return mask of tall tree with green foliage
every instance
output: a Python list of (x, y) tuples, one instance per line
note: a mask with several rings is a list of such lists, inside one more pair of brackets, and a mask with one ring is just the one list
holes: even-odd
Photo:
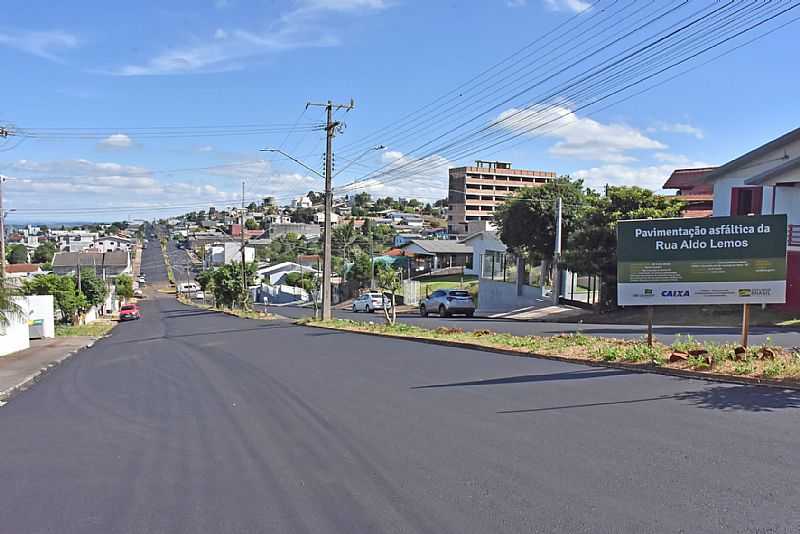
[[(246, 308), (248, 304), (248, 300), (247, 287), (242, 287), (242, 268), (240, 262), (235, 262), (218, 267), (212, 270), (212, 291), (214, 295), (217, 306)], [(255, 265), (252, 263), (245, 263), (245, 277), (248, 287), (254, 283)]]
[(90, 307), (99, 305), (103, 303), (108, 293), (105, 281), (97, 275), (94, 268), (89, 267), (81, 268), (80, 290)]
[(53, 295), (55, 306), (59, 311), (63, 322), (77, 323), (78, 315), (89, 307), (85, 297), (78, 293), (74, 278), (69, 276), (60, 276), (52, 273), (39, 276), (23, 281), (22, 293), (26, 295)]
[(364, 252), (360, 252), (354, 256), (354, 260), (347, 272), (347, 279), (358, 283), (363, 286), (372, 279), (372, 260), (370, 256)]
[(13, 264), (28, 263), (28, 254), (27, 250), (25, 246), (21, 244), (14, 244), (9, 247), (6, 253), (6, 259), (8, 263)]
[(114, 281), (117, 296), (118, 296), (124, 299), (128, 299), (132, 298), (134, 293), (133, 286), (133, 279), (129, 275), (125, 274), (121, 274), (116, 277)]
[(639, 187), (616, 186), (609, 187), (605, 196), (593, 195), (587, 197), (587, 201), (578, 214), (575, 230), (571, 235), (564, 256), (566, 266), (576, 273), (590, 275), (599, 275), (602, 281), (601, 292), (601, 306), (612, 307), (616, 305), (617, 261), (617, 241), (616, 230), (617, 222), (622, 220), (679, 217), (684, 207), (684, 203), (678, 199), (657, 195), (650, 190)]
[(53, 242), (47, 241), (48, 242), (41, 243), (35, 250), (33, 254), (32, 261), (35, 263), (48, 263), (52, 262), (54, 255), (57, 251), (56, 246)]
[(559, 196), (562, 200), (562, 242), (566, 242), (570, 234), (574, 231), (580, 206), (584, 203), (587, 196), (582, 180), (572, 180), (567, 175), (533, 188), (524, 188), (509, 198), (495, 210), (495, 221), (497, 225), (499, 238), (517, 257), (525, 257), (534, 262), (544, 262), (543, 277), (549, 272), (554, 254), (556, 231), (556, 202)]
[(257, 230), (259, 227), (259, 225), (254, 218), (247, 218), (245, 222), (245, 229), (248, 230)]

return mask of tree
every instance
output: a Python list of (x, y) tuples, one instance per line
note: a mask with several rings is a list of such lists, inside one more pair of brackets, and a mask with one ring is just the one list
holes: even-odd
[(81, 268), (81, 277), (80, 290), (90, 307), (100, 305), (106, 298), (108, 290), (104, 280), (97, 276), (94, 268)]
[(86, 298), (78, 293), (74, 277), (61, 276), (54, 274), (46, 274), (23, 281), (22, 293), (26, 295), (53, 295), (55, 306), (59, 311), (63, 322), (77, 322), (78, 314), (88, 308)]
[(10, 246), (6, 254), (6, 259), (8, 263), (13, 264), (28, 263), (28, 254), (27, 250), (25, 246), (21, 244), (15, 244)]
[(315, 219), (316, 211), (312, 208), (297, 208), (291, 215), (291, 221), (297, 223), (305, 223), (309, 224), (314, 223)]
[[(235, 262), (218, 267), (212, 270), (212, 291), (214, 295), (217, 306), (230, 307), (236, 306), (242, 308), (247, 306), (248, 300), (247, 287), (242, 287), (242, 268), (240, 262)], [(247, 286), (252, 285), (255, 272), (255, 267), (253, 263), (245, 263), (245, 274)]]
[(252, 202), (247, 206), (247, 210), (250, 212), (254, 212), (258, 209), (258, 205), (254, 202)]
[(213, 293), (213, 269), (208, 269), (210, 270), (205, 270), (198, 274), (195, 278), (197, 282), (201, 288), (204, 292)]
[(11, 320), (23, 316), (23, 310), (13, 299), (17, 293), (16, 289), (11, 287), (8, 282), (8, 279), (4, 277), (0, 277), (0, 326), (8, 326)]
[(543, 282), (550, 269), (554, 253), (556, 229), (556, 211), (555, 207), (557, 198), (562, 197), (562, 242), (566, 242), (568, 237), (575, 227), (579, 208), (586, 198), (582, 180), (572, 180), (568, 177), (562, 177), (537, 187), (523, 189), (500, 205), (495, 212), (495, 220), (498, 227), (498, 236), (517, 257), (526, 257), (531, 261), (544, 263), (542, 273)]
[(252, 218), (247, 218), (245, 222), (245, 226), (246, 230), (257, 230), (259, 227), (258, 223)]
[(34, 251), (32, 261), (35, 263), (51, 263), (56, 251), (56, 247), (54, 243), (48, 241), (40, 244)]
[(372, 278), (372, 259), (367, 253), (359, 252), (355, 257), (353, 264), (347, 273), (347, 279), (353, 281), (357, 282), (362, 286)]
[(377, 275), (376, 277), (378, 285), (384, 292), (390, 293), (391, 301), (391, 310), (387, 309), (385, 301), (383, 309), (387, 324), (394, 325), (396, 321), (396, 294), (401, 285), (400, 272), (388, 265), (380, 264), (377, 269)]
[(370, 194), (366, 192), (362, 192), (355, 195), (353, 200), (354, 206), (362, 208), (366, 207), (371, 202), (371, 198)]
[(601, 291), (601, 305), (612, 308), (616, 303), (617, 257), (616, 223), (621, 220), (675, 217), (680, 216), (684, 206), (683, 202), (677, 199), (656, 195), (650, 190), (638, 187), (619, 186), (608, 188), (606, 196), (592, 195), (587, 196), (587, 202), (578, 214), (579, 218), (564, 255), (565, 265), (576, 273), (600, 276), (602, 282)]
[(129, 299), (133, 297), (133, 280), (129, 275), (125, 274), (121, 274), (116, 277), (114, 281), (115, 286), (117, 295), (125, 299)]

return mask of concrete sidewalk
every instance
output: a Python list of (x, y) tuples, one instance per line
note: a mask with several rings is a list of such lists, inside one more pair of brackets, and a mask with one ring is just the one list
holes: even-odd
[(92, 345), (96, 339), (89, 336), (69, 336), (38, 340), (31, 340), (31, 348), (0, 357), (0, 404), (17, 392), (26, 389), (51, 367), (60, 363), (72, 354), (85, 347)]

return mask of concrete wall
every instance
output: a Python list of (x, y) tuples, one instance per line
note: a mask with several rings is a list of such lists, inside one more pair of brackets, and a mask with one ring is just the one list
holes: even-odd
[(54, 297), (51, 295), (32, 295), (25, 298), (29, 321), (42, 320), (43, 324), (43, 337), (48, 338), (55, 337), (54, 318)]
[(9, 325), (0, 325), (0, 356), (9, 354), (29, 348), (30, 344), (29, 335), (29, 329), (27, 319), (27, 305), (24, 298), (15, 298), (14, 301), (23, 308), (22, 316), (14, 317), (9, 317)]
[(513, 283), (481, 279), (479, 287), (478, 306), (480, 311), (510, 311), (518, 309), (551, 305), (550, 300), (542, 297), (541, 288), (526, 285), (522, 285), (522, 295), (517, 295), (517, 285)]

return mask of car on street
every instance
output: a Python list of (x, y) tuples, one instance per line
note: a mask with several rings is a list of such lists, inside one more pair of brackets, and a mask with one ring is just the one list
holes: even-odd
[(137, 288), (137, 289), (134, 290), (133, 295), (134, 297), (139, 298), (143, 298), (143, 292), (142, 290)]
[(421, 302), (419, 306), (420, 315), (425, 317), (430, 313), (437, 313), (441, 317), (447, 317), (451, 315), (464, 315), (468, 317), (473, 317), (475, 310), (475, 304), (470, 294), (467, 290), (459, 289), (441, 289), (435, 291), (428, 297)]
[(381, 310), (385, 308), (391, 308), (391, 303), (390, 299), (379, 292), (372, 291), (365, 293), (353, 300), (352, 306), (352, 310), (354, 313), (364, 311), (362, 312), (372, 313), (376, 310)]
[(135, 304), (126, 304), (121, 307), (119, 314), (120, 321), (137, 320), (141, 318), (140, 308)]
[(193, 294), (193, 298), (199, 300), (203, 300), (205, 299), (204, 292), (202, 291), (198, 291)]

